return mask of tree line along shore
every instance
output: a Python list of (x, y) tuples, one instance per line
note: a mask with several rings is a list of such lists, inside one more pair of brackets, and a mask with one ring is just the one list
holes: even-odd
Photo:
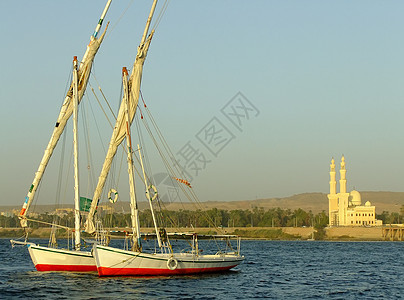
[[(317, 229), (313, 227), (247, 227), (221, 228), (217, 230), (208, 227), (204, 228), (187, 228), (167, 228), (167, 232), (171, 233), (180, 232), (195, 232), (201, 235), (222, 234), (234, 234), (239, 236), (243, 239), (261, 240), (277, 240), (281, 241), (294, 240), (308, 240), (341, 241), (398, 241), (403, 239), (396, 238), (392, 239), (383, 235), (383, 227), (373, 227), (369, 228), (361, 227), (340, 227)], [(23, 237), (25, 233), (22, 228), (0, 228), (0, 238), (8, 238), (13, 239)], [(41, 227), (39, 228), (29, 228), (30, 238), (49, 238), (52, 229), (48, 227)], [(111, 238), (124, 238), (126, 233), (131, 233), (131, 228), (114, 228), (110, 230)], [(66, 231), (61, 228), (59, 236), (62, 239), (67, 237)], [(154, 231), (154, 228), (143, 228), (141, 233), (150, 233)], [(84, 232), (83, 238), (89, 237)]]
[[(214, 208), (206, 211), (196, 210), (161, 211), (161, 221), (166, 227), (168, 232), (196, 232), (200, 234), (235, 234), (247, 239), (293, 240), (300, 239), (305, 240), (309, 239), (322, 240), (384, 240), (382, 227), (366, 228), (362, 227), (348, 227), (328, 228), (328, 216), (324, 211), (316, 214), (299, 209), (294, 210), (277, 208), (266, 209), (258, 208), (243, 210), (224, 210)], [(102, 217), (105, 228), (110, 228), (111, 232), (116, 232), (117, 237), (122, 236), (123, 232), (130, 231), (130, 214), (118, 213), (105, 213)], [(18, 216), (0, 216), (0, 237), (15, 238), (24, 235), (24, 231), (19, 225)], [(39, 214), (34, 218), (42, 222), (52, 223), (57, 219), (58, 223), (64, 226), (73, 228), (74, 220), (73, 212), (58, 215), (47, 213)], [(382, 220), (384, 224), (401, 224), (404, 219), (404, 211), (400, 209), (400, 213), (395, 212), (391, 213), (385, 212), (376, 215), (376, 218)], [(31, 223), (30, 232), (30, 237), (47, 238), (50, 234), (50, 228), (44, 228), (40, 223)], [(153, 223), (150, 210), (146, 209), (141, 213), (140, 224), (143, 232), (150, 232)], [(61, 232), (61, 239), (64, 233)]]

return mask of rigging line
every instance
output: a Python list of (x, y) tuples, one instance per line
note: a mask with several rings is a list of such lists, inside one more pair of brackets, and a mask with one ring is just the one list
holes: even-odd
[[(219, 230), (220, 230), (215, 224), (213, 220), (210, 217), (204, 210), (202, 204), (199, 202), (194, 202), (194, 203), (200, 210), (204, 212), (203, 215), (203, 216), (208, 223), (213, 227)], [(184, 188), (186, 187), (182, 185), (179, 185), (179, 187), (187, 198), (192, 202), (191, 196), (187, 194), (188, 189)], [(180, 201), (184, 209), (185, 209), (184, 204), (181, 200), (181, 198), (180, 197)], [(163, 202), (163, 206), (165, 206), (164, 204)], [(173, 172), (173, 170), (170, 171)], [(167, 165), (166, 166), (167, 168)], [(174, 174), (175, 176), (175, 173)]]
[(66, 131), (64, 131), (62, 135), (62, 142), (60, 160), (58, 176), (58, 179), (56, 193), (55, 198), (56, 196), (56, 206), (59, 207), (60, 203), (60, 198), (61, 190), (62, 180), (64, 165), (64, 159), (66, 144)]
[[(157, 141), (154, 136), (152, 130), (151, 132), (150, 125), (149, 127), (147, 121), (144, 117), (143, 120), (143, 125), (144, 125), (146, 129), (149, 134), (149, 135), (157, 149), (157, 150), (159, 153), (161, 158), (164, 159), (165, 159), (164, 154), (161, 150), (161, 149), (158, 144)], [(141, 110), (140, 106), (138, 109), (141, 111)]]
[[(139, 178), (143, 178), (143, 175), (134, 163), (133, 165), (134, 167), (136, 172), (139, 177)], [(135, 159), (139, 166), (141, 165), (139, 157), (136, 155), (134, 155), (134, 162), (135, 164)], [(151, 182), (151, 181), (150, 177), (146, 174), (146, 179)], [(136, 114), (135, 124), (136, 126), (136, 120), (138, 120), (138, 114)], [(139, 111), (140, 111), (140, 107), (138, 106)], [(137, 152), (137, 150), (133, 151), (136, 152)], [(123, 147), (125, 150), (125, 151), (127, 150)], [(143, 148), (143, 144), (142, 147), (140, 148)], [(138, 135), (139, 137), (139, 132)], [(145, 188), (147, 188), (146, 186)], [(137, 129), (138, 131), (138, 128)], [(127, 152), (126, 153), (127, 155)]]
[[(158, 151), (159, 152), (162, 159), (167, 165), (170, 169), (171, 171), (171, 167), (164, 153), (158, 143), (154, 136), (152, 131), (146, 119), (143, 119), (143, 122), (145, 127), (154, 143)], [(171, 175), (173, 174), (172, 170), (171, 172), (170, 171)]]
[[(66, 197), (67, 193), (68, 183), (67, 177), (68, 179), (70, 176), (70, 172), (72, 168), (73, 162), (72, 164), (73, 158), (73, 143), (71, 144), (70, 157), (68, 165), (68, 169), (67, 171), (65, 183), (63, 195)], [(63, 199), (63, 200), (63, 203), (65, 199), (66, 201), (66, 198)], [(62, 195), (61, 196), (62, 198)]]
[[(57, 187), (55, 197), (55, 208), (60, 208), (60, 204), (62, 180), (63, 176), (64, 164), (64, 159), (66, 144), (66, 131), (65, 131), (61, 134), (63, 135), (62, 139), (62, 143), (60, 159), (58, 176)], [(59, 218), (56, 214), (55, 214), (52, 221), (56, 222)]]
[(170, 147), (164, 137), (159, 128), (150, 111), (146, 105), (142, 95), (140, 92), (142, 100), (147, 113), (151, 120), (153, 126), (164, 148), (172, 162), (173, 162), (176, 169), (179, 174), (183, 174), (183, 170), (180, 170), (177, 165), (177, 162), (174, 157), (173, 153), (170, 148)]
[[(180, 175), (183, 171), (178, 168), (178, 165), (174, 159), (173, 161), (173, 156), (172, 152), (158, 127), (146, 105), (145, 105), (148, 115), (151, 119), (152, 120), (152, 124), (158, 135), (162, 143), (164, 148), (168, 155), (174, 163), (174, 167)], [(164, 155), (163, 151), (160, 151), (160, 155), (165, 162), (167, 168), (171, 169), (170, 170), (169, 172), (171, 176), (180, 177), (174, 171), (169, 163), (168, 159)], [(184, 188), (183, 190), (184, 194), (186, 194), (188, 199), (192, 202)], [(147, 127), (150, 132), (149, 134), (152, 136), (151, 130), (149, 126), (147, 125)], [(155, 142), (156, 147), (160, 149), (157, 142)], [(180, 188), (183, 188), (182, 184), (181, 186), (180, 184)], [(147, 121), (143, 121), (146, 123), (147, 124)], [(153, 136), (154, 142), (155, 140)], [(192, 190), (191, 193), (193, 192)]]
[(159, 14), (155, 20), (153, 27), (152, 25), (152, 30), (156, 30), (160, 23), (162, 18), (166, 11), (170, 0), (166, 0), (163, 5), (161, 9), (160, 10)]
[[(168, 144), (161, 133), (155, 121), (147, 107), (144, 101), (142, 94), (141, 93), (141, 97), (145, 107), (148, 115), (151, 119), (153, 125), (161, 140), (163, 144), (163, 146), (166, 146), (166, 151), (168, 151), (168, 154), (172, 153), (172, 152)], [(203, 208), (202, 204), (195, 193), (191, 188), (190, 190), (190, 194), (194, 197), (191, 197), (195, 200), (193, 202), (199, 206), (202, 211), (204, 209)], [(222, 230), (218, 228), (208, 214), (205, 213), (205, 219), (215, 228), (222, 231)], [(179, 185), (185, 196), (191, 201), (193, 201), (192, 200), (185, 189), (186, 188), (181, 185)], [(172, 174), (172, 175), (176, 175), (169, 164), (167, 162), (166, 167), (170, 169)], [(178, 168), (177, 164), (173, 164), (179, 173), (182, 173)], [(166, 158), (161, 155), (162, 159), (165, 161), (167, 161)], [(146, 120), (144, 119), (143, 118), (145, 124), (147, 124)], [(157, 148), (159, 148), (157, 144), (155, 144)], [(152, 136), (152, 140), (154, 141), (155, 140)], [(182, 202), (181, 200), (182, 205), (184, 206)]]
[[(116, 181), (114, 176), (114, 172), (111, 172), (108, 174), (112, 176), (108, 176), (109, 180), (109, 186), (117, 186), (119, 185), (120, 177), (121, 172), (119, 170), (118, 176), (118, 180)], [(113, 126), (109, 119), (96, 95), (94, 90), (91, 85), (90, 85), (94, 95), (99, 105), (107, 119), (112, 129), (113, 129)], [(97, 125), (97, 128), (101, 142), (102, 145), (104, 150), (104, 154), (105, 156), (106, 152), (104, 145), (102, 141), (101, 135), (98, 126), (98, 122), (97, 124), (96, 119), (94, 116), (95, 121)], [(116, 119), (115, 115), (112, 110), (107, 100), (104, 95), (104, 98), (114, 118)], [(123, 150), (126, 151), (125, 146), (121, 143), (120, 145)], [(122, 166), (122, 162), (121, 160), (120, 169), (121, 171)], [(120, 95), (122, 98), (122, 85), (121, 88), (121, 95)], [(103, 189), (103, 193), (107, 192), (105, 191), (107, 190)], [(103, 95), (102, 91), (101, 92)]]
[[(126, 153), (126, 157), (127, 155), (127, 150), (125, 146), (124, 146), (122, 142), (120, 145), (122, 149), (123, 152), (122, 153), (121, 160), (119, 164), (119, 171), (117, 172), (115, 171), (114, 173), (113, 171), (109, 172), (108, 181), (109, 181), (108, 185), (111, 186), (119, 186), (120, 178), (122, 171), (123, 161)], [(139, 171), (137, 167), (134, 164), (134, 168), (139, 177), (141, 176)], [(113, 165), (115, 165), (110, 169), (116, 169), (116, 160), (114, 159)], [(116, 179), (114, 175), (114, 174), (118, 173), (118, 178)], [(103, 189), (103, 193), (105, 193), (107, 189)], [(135, 156), (137, 160), (139, 159)]]
[[(147, 119), (143, 119), (143, 122), (147, 131), (148, 131), (149, 135), (150, 136), (158, 151), (166, 167), (166, 169), (172, 176), (173, 172), (173, 171), (162, 150), (154, 136), (146, 120)], [(186, 197), (191, 201), (191, 199), (190, 199), (184, 189), (183, 191)], [(183, 207), (185, 208), (183, 203), (182, 202), (181, 198), (180, 197), (180, 201)], [(184, 187), (180, 186), (181, 189)]]
[[(153, 174), (151, 166), (146, 149), (146, 144), (144, 140), (139, 120), (138, 116), (135, 120), (136, 129), (138, 134), (139, 142), (143, 150), (141, 154), (143, 155), (145, 164), (144, 163), (145, 170), (144, 174), (148, 180), (148, 182), (149, 186), (146, 186), (146, 189), (150, 188), (148, 187), (154, 184), (154, 180), (150, 177), (145, 174)], [(157, 215), (159, 224), (163, 225), (162, 218), (163, 220), (161, 213), (161, 207), (159, 207), (158, 213)], [(152, 205), (155, 210), (155, 203), (151, 202)], [(140, 111), (141, 115), (142, 115), (140, 108), (141, 107), (138, 107)], [(158, 198), (158, 193), (157, 195), (157, 200)], [(159, 203), (159, 201), (156, 202)]]
[(113, 126), (105, 111), (100, 102), (92, 86), (90, 85), (92, 91), (98, 103), (106, 118), (111, 127), (112, 129), (113, 127)]
[[(92, 76), (96, 82), (98, 86), (98, 88), (100, 91), (102, 95), (104, 100), (109, 108), (110, 111), (114, 118), (115, 121), (117, 118), (114, 113), (112, 108), (109, 103), (109, 102), (106, 97), (101, 88), (101, 86), (96, 77), (94, 73), (95, 72), (91, 72)], [(91, 87), (91, 82), (90, 85)], [(93, 92), (94, 94), (94, 91)], [(98, 98), (97, 99), (98, 101)], [(100, 105), (101, 107), (101, 104)]]
[(40, 198), (40, 194), (42, 185), (42, 179), (38, 186), (37, 191), (34, 197), (32, 205), (33, 206), (31, 210), (30, 208), (30, 212), (32, 213), (36, 212), (37, 200), (38, 199)]
[(160, 201), (159, 200), (159, 205), (162, 205), (163, 207), (167, 212), (168, 213), (164, 213), (165, 212), (163, 211), (162, 211), (165, 215), (166, 219), (171, 223), (171, 227), (175, 228), (179, 231), (180, 231), (180, 227), (176, 225), (180, 223), (175, 223), (175, 222), (168, 212), (168, 209), (167, 208), (164, 202)]
[[(113, 129), (113, 125), (110, 120), (94, 90), (94, 89), (91, 84), (92, 83), (89, 83), (92, 91), (99, 105), (99, 106), (103, 112), (111, 128)], [(116, 121), (116, 117), (111, 107), (102, 90), (94, 74), (95, 73), (92, 73), (93, 77), (97, 83), (100, 91), (112, 115)], [(97, 129), (101, 143), (102, 146), (104, 151), (104, 154), (106, 154), (106, 150), (103, 142), (97, 121), (97, 119), (94, 114), (94, 112), (91, 105), (91, 102), (89, 101), (93, 116)], [(119, 178), (118, 176), (118, 181), (116, 184), (113, 174), (109, 177), (109, 184), (110, 186), (114, 185), (115, 186), (119, 184)], [(122, 95), (122, 86), (121, 88), (121, 97)], [(124, 147), (121, 143), (121, 147), (124, 148)], [(105, 189), (103, 192), (105, 193)]]
[(106, 36), (109, 36), (110, 32), (111, 34), (112, 32), (119, 23), (128, 10), (132, 4), (133, 4), (134, 0), (132, 0), (128, 5), (121, 15), (120, 16), (116, 22), (106, 34), (104, 39), (108, 37)]
[(136, 259), (141, 253), (140, 251), (138, 254), (133, 257), (130, 257), (122, 261), (120, 261), (115, 264), (113, 264), (107, 267), (107, 268), (111, 268), (116, 266), (116, 265), (130, 261)]
[(101, 86), (98, 86), (100, 93), (101, 91), (101, 95), (102, 95), (104, 100), (108, 106), (110, 111), (113, 116), (114, 120), (118, 119), (117, 118), (115, 114), (112, 109), (112, 108), (109, 103), (109, 102), (106, 97), (101, 88)]
[[(119, 171), (117, 172), (108, 172), (110, 173), (108, 174), (112, 176), (108, 176), (109, 180), (109, 185), (112, 186), (119, 186), (120, 178), (122, 172), (123, 162), (126, 154), (127, 157), (127, 150), (123, 143), (120, 144), (123, 152), (122, 153), (121, 160), (119, 166)], [(139, 171), (137, 167), (133, 164), (133, 166), (135, 170), (139, 177), (141, 176)], [(118, 174), (118, 178), (116, 180), (114, 174), (116, 173)], [(116, 169), (116, 163), (114, 163), (114, 165), (115, 167), (110, 168), (112, 169)], [(121, 88), (121, 97), (119, 98), (122, 98), (122, 85)], [(104, 190), (104, 194), (106, 192), (105, 188)], [(137, 160), (139, 159), (135, 156)], [(114, 162), (116, 161), (114, 158)]]
[(89, 120), (88, 113), (88, 108), (87, 108), (89, 101), (90, 103), (88, 94), (86, 94), (87, 99), (88, 100), (83, 103), (82, 116), (83, 128), (86, 144), (87, 164), (88, 176), (88, 180), (87, 193), (89, 193), (90, 189), (94, 189), (95, 187), (95, 178), (93, 168), (94, 164), (93, 162), (91, 146), (90, 135), (88, 120)]
[(166, 149), (166, 150), (169, 155), (169, 157), (171, 153), (171, 157), (170, 158), (174, 161), (175, 161), (174, 156), (171, 151), (170, 152), (169, 146), (161, 132), (158, 127), (150, 111), (145, 103), (143, 96), (141, 91), (140, 90), (140, 95), (146, 112), (150, 118), (153, 126), (155, 129), (163, 145)]
[[(89, 106), (94, 120), (95, 125), (97, 129), (98, 134), (100, 141), (100, 143), (103, 149), (104, 153), (105, 155), (106, 153), (106, 151), (105, 146), (103, 142), (99, 126), (98, 125), (97, 118), (95, 116), (94, 111), (92, 106), (91, 101), (88, 101)], [(112, 126), (107, 117), (107, 119), (111, 126), (112, 128)]]
[[(135, 119), (135, 123), (137, 130), (138, 136), (141, 147), (143, 149), (142, 153), (144, 158), (145, 173), (148, 174), (153, 174), (152, 171), (151, 164), (150, 166), (150, 161), (148, 158), (148, 153), (146, 148), (146, 144), (144, 141), (144, 139), (140, 125), (139, 118), (137, 118)], [(147, 178), (150, 184), (154, 184), (154, 181), (151, 177), (147, 176)], [(139, 109), (141, 113), (140, 106), (139, 108)]]
[[(135, 159), (140, 166), (140, 162), (139, 157), (138, 158), (135, 154), (134, 156), (133, 165), (134, 169), (136, 172), (136, 174), (140, 177), (138, 178), (142, 178), (143, 176), (138, 168), (135, 164)], [(149, 181), (149, 178), (146, 173), (146, 177)], [(135, 152), (138, 150), (134, 151), (133, 150), (131, 151)], [(127, 151), (126, 153), (125, 151), (126, 155), (127, 155)], [(126, 149), (124, 150), (126, 151)]]

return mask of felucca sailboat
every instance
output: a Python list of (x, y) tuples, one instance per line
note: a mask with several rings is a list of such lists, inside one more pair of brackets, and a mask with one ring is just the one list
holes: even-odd
[[(240, 255), (240, 239), (235, 236), (221, 235), (210, 236), (217, 242), (224, 241), (226, 248), (220, 248), (211, 254), (203, 254), (198, 243), (198, 239), (202, 238), (193, 232), (180, 234), (176, 234), (175, 238), (189, 239), (190, 250), (179, 252), (174, 252), (170, 238), (162, 224), (158, 224), (154, 209), (155, 203), (159, 201), (157, 189), (151, 182), (151, 178), (146, 175), (143, 159), (142, 147), (133, 148), (130, 128), (138, 106), (143, 67), (154, 32), (152, 29), (149, 35), (151, 21), (158, 1), (154, 0), (138, 50), (129, 80), (127, 70), (123, 68), (123, 97), (109, 147), (94, 195), (86, 223), (86, 232), (91, 233), (95, 232), (94, 216), (104, 184), (110, 170), (112, 161), (120, 144), (126, 138), (126, 145), (130, 192), (132, 229), (131, 240), (131, 246), (124, 249), (94, 244), (93, 251), (99, 276), (134, 275), (166, 275), (195, 274), (228, 270), (238, 265), (244, 260), (244, 256)], [(135, 151), (139, 154), (138, 162), (139, 162), (147, 200), (149, 203), (155, 231), (154, 235), (157, 241), (157, 245), (154, 251), (145, 252), (142, 243), (142, 238), (146, 237), (140, 230), (139, 211), (135, 192), (134, 163), (135, 159), (134, 155)], [(232, 245), (230, 238), (236, 238), (236, 246)], [(173, 178), (178, 179), (178, 175), (172, 174)], [(189, 182), (183, 179), (179, 182)]]
[[(25, 241), (10, 240), (12, 244), (26, 244), (33, 262), (38, 271), (75, 271), (79, 272), (96, 271), (95, 261), (90, 251), (83, 251), (81, 246), (80, 225), (80, 207), (78, 168), (77, 116), (78, 106), (85, 92), (89, 78), (94, 58), (105, 36), (106, 28), (99, 38), (97, 37), (112, 0), (108, 0), (86, 50), (80, 65), (75, 56), (73, 64), (73, 77), (72, 82), (63, 103), (51, 137), (27, 195), (24, 203), (19, 215), (21, 225), (26, 231)], [(72, 114), (73, 114), (74, 164), (74, 182), (75, 206), (74, 211), (75, 217), (74, 242), (71, 249), (65, 249), (57, 248), (55, 242), (50, 241), (49, 247), (40, 246), (28, 241), (28, 222), (35, 222), (35, 220), (28, 218), (28, 213), (36, 192), (40, 184), (46, 168), (56, 146)], [(52, 224), (69, 231), (71, 229), (64, 226)]]

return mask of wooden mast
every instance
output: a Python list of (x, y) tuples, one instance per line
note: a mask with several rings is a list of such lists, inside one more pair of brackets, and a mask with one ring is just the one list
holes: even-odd
[(74, 158), (74, 202), (75, 208), (74, 212), (75, 218), (75, 250), (80, 250), (80, 204), (79, 181), (78, 153), (78, 133), (77, 129), (78, 125), (78, 103), (79, 105), (78, 96), (78, 65), (77, 56), (74, 56), (73, 65), (73, 136)]
[[(94, 217), (104, 186), (114, 158), (116, 154), (118, 147), (122, 142), (126, 135), (126, 131), (125, 112), (126, 110), (124, 101), (122, 102), (119, 109), (118, 115), (110, 141), (109, 146), (93, 197), (91, 206), (87, 218), (85, 226), (86, 232), (91, 234), (95, 232)], [(143, 67), (154, 31), (147, 35), (150, 27), (151, 20), (153, 16), (157, 2), (157, 0), (154, 0), (145, 28), (142, 38), (137, 50), (137, 54), (135, 60), (129, 80), (129, 106), (128, 104), (129, 126), (132, 122), (136, 112), (139, 99), (140, 88), (142, 76)]]
[(128, 72), (125, 66), (122, 71), (123, 86), (124, 94), (124, 100), (126, 111), (125, 115), (126, 117), (126, 132), (127, 154), (128, 169), (130, 192), (131, 221), (133, 236), (133, 245), (132, 250), (141, 252), (141, 240), (140, 233), (139, 216), (139, 212), (135, 192), (134, 181), (133, 158), (133, 151), (131, 139), (130, 123), (129, 112), (129, 95), (128, 76)]
[[(71, 116), (73, 108), (72, 107), (72, 85), (71, 85), (62, 105), (54, 128), (52, 134), (38, 168), (35, 174), (34, 179), (26, 196), (25, 201), (19, 215), (21, 225), (24, 229), (27, 226), (26, 214), (33, 200), (46, 168), (60, 137), (63, 132), (68, 120)], [(92, 36), (91, 35), (91, 40), (88, 46), (78, 69), (78, 79), (80, 82), (78, 89), (78, 102), (80, 102), (86, 88), (93, 60), (100, 46), (105, 34), (105, 29), (103, 34), (97, 39), (96, 37), (101, 27), (104, 18), (108, 10), (112, 0), (108, 0), (100, 19)]]

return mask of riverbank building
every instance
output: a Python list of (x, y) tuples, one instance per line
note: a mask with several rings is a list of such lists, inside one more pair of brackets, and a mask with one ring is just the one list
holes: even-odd
[(332, 158), (330, 166), (330, 193), (328, 194), (329, 206), (329, 226), (363, 226), (367, 227), (374, 226), (382, 226), (382, 220), (376, 220), (375, 208), (368, 200), (363, 206), (362, 203), (360, 192), (353, 190), (347, 193), (346, 167), (344, 155), (342, 156), (340, 166), (340, 175), (339, 186), (340, 190), (337, 194), (337, 186), (335, 166), (335, 160)]

